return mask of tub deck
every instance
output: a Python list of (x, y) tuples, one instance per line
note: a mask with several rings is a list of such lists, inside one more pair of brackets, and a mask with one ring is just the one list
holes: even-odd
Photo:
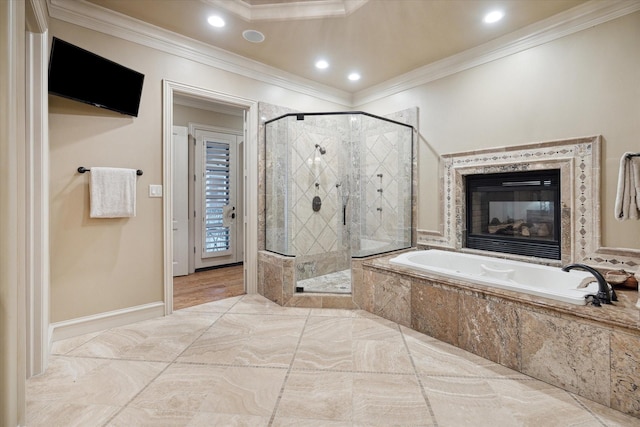
[[(497, 297), (505, 300), (530, 306), (550, 310), (559, 314), (573, 316), (596, 322), (601, 325), (606, 325), (612, 327), (627, 328), (636, 333), (640, 333), (640, 309), (636, 307), (639, 296), (638, 290), (615, 287), (618, 299), (614, 304), (597, 307), (590, 305), (578, 305), (513, 290), (483, 285), (471, 285), (468, 280), (457, 278), (447, 278), (444, 282), (449, 286), (472, 292), (480, 292), (489, 296)], [(391, 264), (390, 260), (399, 254), (369, 259), (363, 263), (363, 267), (388, 273), (399, 274), (404, 276), (443, 282), (443, 276), (436, 273)]]
[(430, 272), (449, 278), (465, 280), (472, 284), (478, 284), (516, 291), (578, 305), (585, 305), (587, 301), (586, 296), (596, 294), (598, 290), (598, 285), (594, 276), (587, 272), (579, 270), (564, 272), (560, 268), (485, 256), (431, 249), (403, 253), (390, 259), (390, 264), (402, 267), (408, 267), (421, 271)]

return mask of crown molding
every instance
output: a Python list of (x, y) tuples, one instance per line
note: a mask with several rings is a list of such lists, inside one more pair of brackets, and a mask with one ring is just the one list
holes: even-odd
[(594, 0), (471, 49), (419, 68), (353, 94), (324, 85), (258, 62), (105, 9), (83, 1), (71, 0), (47, 0), (49, 15), (54, 18), (120, 38), (229, 72), (351, 108), (381, 99), (480, 65), (526, 50), (640, 10), (640, 0)]
[(347, 106), (351, 104), (351, 94), (347, 92), (321, 84), (264, 64), (169, 31), (83, 1), (71, 0), (47, 0), (50, 17), (132, 42), (216, 68), (323, 100)]
[(295, 2), (252, 5), (242, 0), (200, 0), (203, 2), (210, 5), (223, 8), (249, 22), (269, 20), (300, 19), (307, 19), (333, 17), (343, 17), (350, 14), (368, 2), (370, 0), (300, 0)]
[(512, 55), (629, 14), (640, 10), (640, 0), (593, 0), (588, 2), (484, 44), (419, 68), (353, 94), (353, 104), (357, 106), (378, 100), (483, 64)]

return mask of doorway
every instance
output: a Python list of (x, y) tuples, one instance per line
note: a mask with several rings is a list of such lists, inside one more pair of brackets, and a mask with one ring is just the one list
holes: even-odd
[[(241, 270), (242, 293), (254, 293), (257, 287), (257, 203), (250, 195), (257, 193), (257, 106), (255, 102), (173, 82), (164, 81), (164, 176), (165, 198), (164, 202), (165, 268), (165, 313), (170, 314), (174, 308), (174, 275), (192, 282), (202, 291), (204, 272), (215, 269), (219, 271), (209, 273), (212, 287), (218, 288), (210, 294), (225, 295), (219, 288), (225, 284), (224, 272), (237, 276), (239, 265)], [(237, 280), (228, 279), (234, 284), (231, 293), (238, 293)], [(175, 207), (183, 213), (178, 216)], [(250, 145), (244, 141), (256, 141)]]
[[(243, 209), (242, 196), (244, 192), (242, 152), (244, 129), (244, 110), (179, 95), (174, 97), (173, 108), (173, 182), (174, 188), (173, 197), (173, 266), (174, 308), (196, 305), (237, 294), (238, 279), (243, 285), (242, 268), (244, 245), (242, 228)], [(218, 270), (212, 273), (208, 271), (213, 268)]]
[(242, 197), (244, 184), (240, 171), (242, 170), (242, 155), (243, 140), (241, 131), (237, 133), (222, 130), (217, 132), (207, 127), (193, 124), (189, 126), (194, 143), (194, 155), (195, 165), (193, 198), (195, 203), (194, 232), (194, 261), (196, 270), (219, 266), (242, 263), (244, 250), (243, 246), (242, 229), (238, 224), (243, 215)]

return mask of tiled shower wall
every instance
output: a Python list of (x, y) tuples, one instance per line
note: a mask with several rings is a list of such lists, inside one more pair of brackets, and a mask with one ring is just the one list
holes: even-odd
[[(266, 167), (280, 173), (268, 175), (266, 192), (269, 216), (266, 220), (269, 225), (266, 230), (269, 247), (279, 253), (296, 256), (296, 277), (300, 280), (346, 269), (350, 266), (351, 251), (368, 250), (388, 244), (394, 248), (403, 242), (411, 242), (411, 162), (410, 129), (365, 115), (306, 115), (303, 121), (294, 116), (282, 118), (274, 125), (269, 125), (266, 133), (269, 144), (265, 153)], [(314, 211), (312, 207), (314, 196), (322, 200), (320, 211)], [(347, 226), (344, 226), (343, 204), (347, 202)], [(322, 155), (316, 144), (327, 151)]]
[[(343, 224), (341, 195), (343, 191), (354, 192), (350, 187), (345, 172), (350, 156), (352, 142), (349, 129), (345, 124), (348, 116), (306, 116), (302, 122), (293, 117), (286, 118), (289, 137), (288, 145), (289, 157), (289, 177), (286, 189), (289, 195), (289, 207), (288, 234), (291, 240), (290, 244), (296, 256), (296, 275), (299, 280), (348, 269), (350, 260), (348, 230)], [(312, 202), (317, 195), (321, 200), (321, 208), (317, 211), (313, 211)], [(316, 144), (326, 151), (322, 155)]]
[(359, 177), (362, 190), (359, 205), (360, 214), (355, 225), (360, 231), (356, 237), (359, 241), (352, 241), (352, 247), (367, 251), (367, 241), (374, 245), (384, 242), (396, 247), (403, 242), (411, 242), (411, 202), (411, 186), (412, 172), (411, 168), (412, 148), (406, 141), (411, 138), (411, 130), (392, 123), (365, 118), (361, 131), (357, 133), (361, 139), (359, 145), (365, 148), (358, 152), (362, 173)]

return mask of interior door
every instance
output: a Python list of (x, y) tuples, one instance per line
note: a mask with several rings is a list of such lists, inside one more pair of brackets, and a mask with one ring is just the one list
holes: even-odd
[(172, 151), (173, 149), (173, 172), (172, 218), (173, 238), (173, 276), (181, 276), (189, 274), (189, 252), (188, 195), (188, 128), (181, 126), (173, 126)]
[(241, 261), (241, 251), (237, 245), (238, 225), (241, 221), (240, 208), (238, 201), (239, 168), (238, 163), (238, 148), (241, 138), (232, 134), (202, 130), (195, 130), (196, 148), (195, 222), (196, 226), (195, 235), (195, 269), (234, 263)]

